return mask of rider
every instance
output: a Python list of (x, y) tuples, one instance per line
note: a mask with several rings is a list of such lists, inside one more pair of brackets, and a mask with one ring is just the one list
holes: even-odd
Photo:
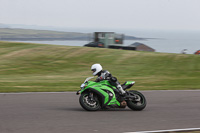
[(109, 80), (109, 81), (112, 85), (116, 86), (116, 87), (119, 91), (122, 96), (125, 96), (126, 94), (126, 93), (123, 89), (119, 82), (118, 82), (116, 77), (113, 77), (109, 71), (105, 70), (103, 70), (102, 66), (99, 64), (93, 64), (91, 67), (91, 71), (93, 71), (93, 75), (96, 76), (98, 76), (96, 80), (94, 81), (97, 82), (104, 80)]

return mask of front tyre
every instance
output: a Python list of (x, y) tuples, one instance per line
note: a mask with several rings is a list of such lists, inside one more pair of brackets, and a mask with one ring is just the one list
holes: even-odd
[(127, 101), (127, 105), (130, 109), (134, 110), (139, 111), (143, 110), (146, 106), (146, 100), (143, 94), (137, 91), (132, 90), (130, 91), (129, 92), (131, 96), (135, 96), (135, 99), (131, 100), (127, 100), (126, 103)]
[(83, 108), (88, 111), (96, 111), (100, 109), (101, 108), (99, 100), (97, 96), (97, 95), (94, 94), (92, 98), (91, 98), (89, 93), (85, 92), (83, 93), (82, 93), (79, 99), (79, 102), (82, 107)]

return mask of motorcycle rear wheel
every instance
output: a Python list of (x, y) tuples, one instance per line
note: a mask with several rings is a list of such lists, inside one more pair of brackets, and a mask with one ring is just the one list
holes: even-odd
[(128, 92), (131, 93), (129, 94), (137, 97), (137, 99), (135, 100), (127, 100), (126, 103), (127, 101), (127, 106), (131, 109), (136, 111), (140, 111), (144, 109), (146, 106), (146, 100), (143, 94), (137, 91), (133, 90), (132, 90)]
[(96, 111), (100, 109), (101, 108), (99, 100), (97, 96), (98, 95), (93, 95), (93, 99), (92, 101), (89, 97), (89, 93), (85, 92), (86, 93), (82, 93), (79, 99), (79, 102), (83, 109), (87, 110), (88, 111)]

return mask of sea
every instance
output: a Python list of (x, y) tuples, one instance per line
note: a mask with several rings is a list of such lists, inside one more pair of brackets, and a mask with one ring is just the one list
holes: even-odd
[[(155, 49), (156, 52), (169, 53), (182, 53), (183, 50), (186, 49), (186, 53), (189, 54), (193, 54), (198, 50), (200, 50), (200, 31), (183, 31), (185, 30), (179, 31), (173, 31), (167, 30), (169, 31), (155, 30), (123, 30), (115, 32), (118, 33), (122, 33), (126, 35), (135, 36), (135, 37), (146, 38), (145, 40), (124, 40), (124, 45), (128, 45), (138, 42), (142, 43), (154, 49)], [(85, 41), (74, 40), (58, 41), (17, 41), (20, 42), (27, 42), (45, 44), (63, 45), (70, 46), (82, 46), (90, 42), (92, 42), (92, 39), (89, 39)]]

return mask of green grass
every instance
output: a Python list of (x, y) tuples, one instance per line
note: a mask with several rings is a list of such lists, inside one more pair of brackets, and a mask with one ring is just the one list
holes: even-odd
[(200, 56), (196, 55), (171, 54), (163, 53), (144, 52), (106, 49), (83, 47), (61, 46), (53, 45), (22, 43), (6, 42), (2, 41), (0, 44), (0, 92), (30, 92), (61, 91), (75, 91), (79, 89), (80, 84), (84, 81), (86, 77), (92, 76), (92, 72), (90, 70), (91, 64), (98, 63), (102, 64), (103, 68), (110, 71), (122, 83), (128, 80), (134, 80), (136, 83), (133, 89), (140, 90), (171, 90), (200, 89)]

